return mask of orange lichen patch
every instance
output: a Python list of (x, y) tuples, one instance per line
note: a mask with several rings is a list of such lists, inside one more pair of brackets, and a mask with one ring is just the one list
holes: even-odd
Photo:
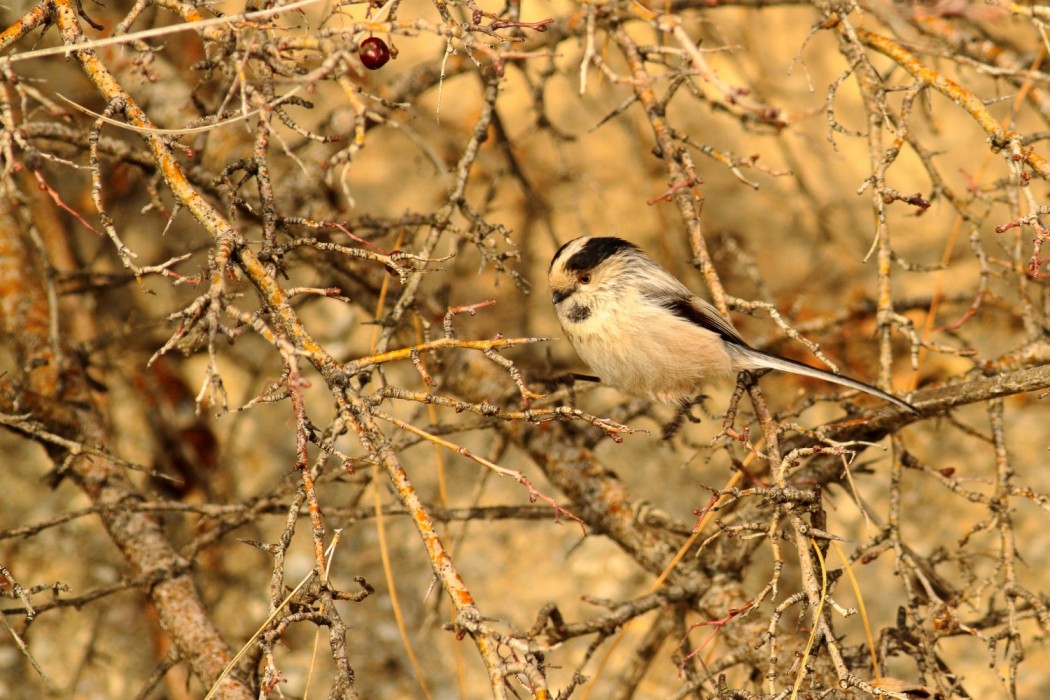
[(17, 20), (0, 33), (0, 52), (4, 51), (12, 44), (48, 20), (49, 11), (45, 3), (32, 8), (28, 13)]

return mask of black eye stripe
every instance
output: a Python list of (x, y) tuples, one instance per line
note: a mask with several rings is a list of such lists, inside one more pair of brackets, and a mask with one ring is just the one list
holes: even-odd
[(551, 260), (548, 270), (548, 275), (553, 268), (555, 263), (561, 256), (563, 252), (573, 241), (572, 239), (561, 246), (559, 248), (554, 255)]
[(591, 239), (578, 251), (566, 261), (565, 269), (571, 272), (579, 272), (591, 270), (609, 258), (625, 250), (638, 250), (635, 245), (625, 240), (614, 237), (597, 237)]

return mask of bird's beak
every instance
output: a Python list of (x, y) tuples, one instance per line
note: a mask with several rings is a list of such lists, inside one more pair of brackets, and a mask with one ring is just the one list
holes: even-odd
[(572, 294), (571, 290), (554, 290), (552, 296), (552, 301), (555, 306)]

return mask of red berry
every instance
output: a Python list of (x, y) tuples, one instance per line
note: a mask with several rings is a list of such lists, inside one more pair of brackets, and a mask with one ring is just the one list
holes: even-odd
[(371, 70), (377, 70), (386, 64), (389, 60), (391, 56), (390, 50), (386, 43), (381, 39), (377, 37), (367, 37), (359, 46), (359, 56), (364, 66)]

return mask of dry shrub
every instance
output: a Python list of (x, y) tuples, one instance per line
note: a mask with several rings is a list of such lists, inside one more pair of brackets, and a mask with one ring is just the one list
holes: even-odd
[[(1049, 385), (1044, 243), (1049, 108), (1044, 7), (1003, 3), (779, 2), (443, 3), (210, 3), (168, 0), (107, 3), (43, 0), (1, 12), (0, 189), (0, 412), (6, 467), (0, 527), (6, 649), (0, 656), (0, 695), (110, 697), (292, 696), (369, 697), (1039, 697), (1050, 693), (1041, 641), (1048, 628), (1047, 476), (1040, 395)], [(715, 387), (684, 415), (579, 379), (586, 370), (559, 335), (546, 288), (546, 264), (558, 244), (580, 234), (618, 234), (639, 244), (734, 318), (754, 344), (899, 391), (922, 411), (917, 416), (813, 380), (775, 376)]]

